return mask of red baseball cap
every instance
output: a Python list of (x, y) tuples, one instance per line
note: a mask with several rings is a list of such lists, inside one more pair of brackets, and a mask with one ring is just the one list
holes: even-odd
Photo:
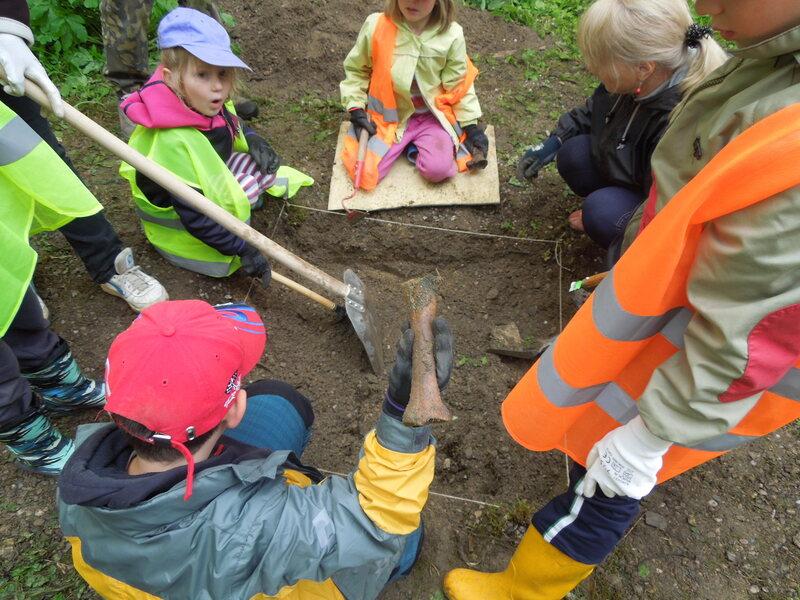
[(267, 334), (262, 320), (253, 308), (243, 304), (226, 304), (214, 306), (199, 300), (158, 302), (143, 311), (130, 327), (118, 335), (111, 345), (106, 363), (106, 412), (133, 420), (152, 431), (144, 441), (154, 444), (172, 446), (182, 453), (189, 464), (186, 499), (191, 495), (194, 466), (192, 457), (184, 443), (210, 431), (222, 421), (240, 389), (242, 380), (257, 363), (265, 348)]

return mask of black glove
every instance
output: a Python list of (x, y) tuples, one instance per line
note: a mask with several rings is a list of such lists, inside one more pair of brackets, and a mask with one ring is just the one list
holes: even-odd
[(355, 130), (356, 137), (360, 139), (360, 134), (362, 129), (366, 129), (370, 136), (375, 135), (377, 130), (375, 124), (370, 120), (369, 116), (364, 109), (358, 108), (349, 111), (349, 118)]
[[(414, 332), (407, 323), (396, 347), (395, 362), (389, 376), (389, 381), (383, 408), (384, 412), (401, 421), (410, 398), (412, 371), (412, 353), (414, 338)], [(437, 381), (440, 390), (444, 390), (448, 384), (452, 373), (454, 358), (453, 337), (446, 320), (439, 316), (433, 321), (432, 326), (434, 337), (434, 355), (436, 366)]]
[(518, 162), (516, 178), (521, 181), (524, 179), (532, 179), (537, 177), (539, 170), (554, 160), (562, 144), (561, 140), (556, 135), (552, 135), (543, 142), (533, 147), (529, 147)]
[(245, 248), (240, 254), (242, 268), (247, 276), (261, 278), (263, 283), (264, 287), (268, 287), (271, 280), (271, 268), (269, 263), (265, 257), (261, 254), (259, 250), (249, 244), (245, 244)]
[(463, 144), (472, 155), (477, 151), (483, 153), (484, 157), (488, 153), (489, 145), (489, 140), (482, 128), (475, 124), (464, 127), (464, 131), (467, 137)]
[(280, 165), (280, 158), (266, 141), (256, 133), (250, 133), (245, 136), (249, 147), (248, 153), (253, 159), (261, 172), (265, 175), (274, 174), (278, 169)]

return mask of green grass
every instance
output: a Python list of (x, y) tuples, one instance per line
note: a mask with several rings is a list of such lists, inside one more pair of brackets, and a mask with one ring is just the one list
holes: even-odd
[(552, 37), (554, 45), (553, 51), (561, 53), (565, 56), (572, 59), (578, 58), (579, 54), (576, 42), (577, 21), (580, 15), (589, 4), (591, 0), (464, 0), (465, 4), (491, 12), (508, 20), (528, 26), (535, 30), (540, 37)]

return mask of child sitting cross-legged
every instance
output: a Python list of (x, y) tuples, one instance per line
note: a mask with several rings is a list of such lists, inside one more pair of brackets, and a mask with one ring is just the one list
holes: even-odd
[[(313, 184), (313, 179), (297, 170), (280, 165), (280, 159), (270, 145), (236, 116), (230, 98), (238, 70), (250, 68), (231, 51), (228, 34), (216, 20), (194, 9), (176, 8), (164, 17), (158, 27), (158, 44), (162, 52), (161, 63), (145, 86), (122, 101), (121, 110), (136, 126), (128, 144), (169, 170), (186, 183), (241, 220), (249, 223), (251, 209), (260, 207), (262, 191), (277, 197), (292, 197), (301, 187)], [(130, 182), (135, 203), (147, 238), (166, 259), (175, 265), (213, 277), (225, 277), (242, 267), (247, 275), (261, 277), (269, 274), (269, 265), (259, 251), (177, 198), (124, 162), (119, 173)]]

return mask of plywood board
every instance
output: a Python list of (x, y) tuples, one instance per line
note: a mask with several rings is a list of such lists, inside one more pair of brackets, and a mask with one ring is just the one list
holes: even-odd
[[(371, 211), (407, 207), (430, 206), (500, 204), (499, 180), (494, 130), (492, 126), (487, 126), (486, 133), (489, 139), (488, 166), (482, 171), (460, 173), (452, 179), (436, 184), (428, 182), (421, 177), (414, 166), (404, 157), (399, 157), (389, 173), (373, 191), (367, 192), (359, 189), (354, 198), (347, 201), (348, 208), (366, 211)], [(340, 128), (332, 174), (328, 206), (328, 210), (343, 210), (342, 199), (352, 193), (352, 182), (341, 162), (341, 155), (344, 137), (350, 124), (346, 121)]]

